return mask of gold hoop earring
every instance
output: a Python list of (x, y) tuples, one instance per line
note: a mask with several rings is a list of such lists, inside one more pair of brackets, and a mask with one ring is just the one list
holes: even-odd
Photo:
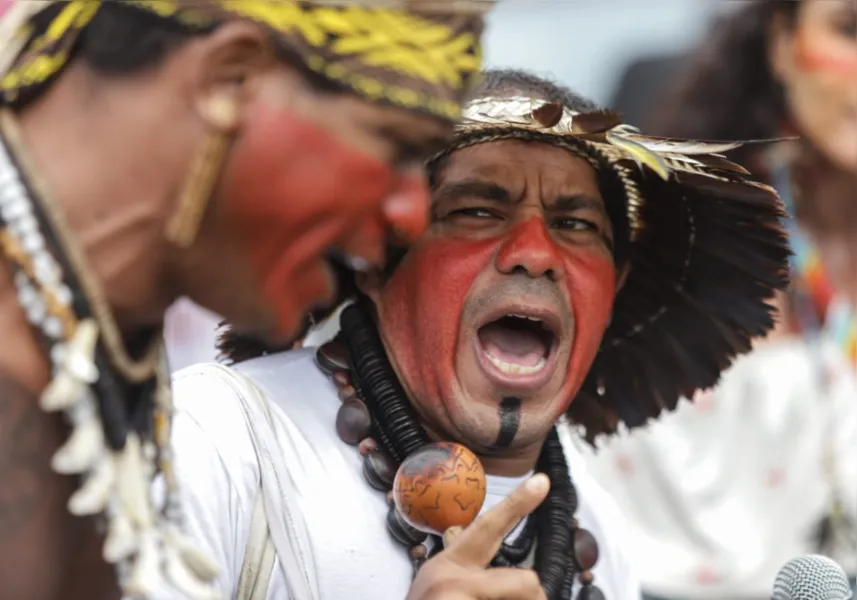
[(174, 212), (168, 221), (165, 232), (166, 238), (175, 245), (182, 248), (189, 248), (196, 239), (206, 209), (214, 192), (215, 186), (220, 175), (226, 154), (233, 138), (232, 131), (237, 108), (233, 99), (220, 97), (211, 102), (209, 113), (212, 129), (206, 136), (195, 155)]

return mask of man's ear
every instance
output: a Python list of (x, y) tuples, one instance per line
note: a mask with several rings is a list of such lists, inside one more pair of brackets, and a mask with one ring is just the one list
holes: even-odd
[(626, 261), (623, 265), (617, 268), (616, 273), (616, 290), (617, 294), (624, 286), (630, 273), (631, 268), (630, 261)]
[[(191, 86), (192, 102), (201, 118), (209, 127), (221, 130), (225, 133), (232, 133), (238, 129), (243, 121), (246, 108), (260, 82), (260, 76), (282, 64), (273, 53), (269, 39), (261, 29), (249, 23), (236, 21), (226, 23), (209, 35), (200, 40), (197, 49), (197, 66)], [(228, 119), (220, 107), (232, 105), (232, 110)]]

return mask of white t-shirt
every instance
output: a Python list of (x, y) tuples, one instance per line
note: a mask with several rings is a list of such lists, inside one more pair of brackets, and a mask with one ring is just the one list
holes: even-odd
[[(371, 488), (364, 480), (360, 452), (337, 438), (334, 422), (340, 403), (334, 384), (316, 367), (313, 348), (262, 357), (239, 365), (238, 369), (253, 381), (271, 403), (277, 437), (297, 496), (289, 510), (307, 524), (316, 572), (309, 575), (317, 581), (320, 600), (350, 600), (405, 599), (412, 577), (412, 566), (405, 549), (387, 533), (385, 521), (388, 508), (383, 494)], [(228, 598), (235, 596), (249, 535), (252, 512), (259, 487), (259, 465), (236, 393), (221, 371), (213, 365), (195, 365), (175, 375), (174, 386), (176, 408), (173, 434), (177, 471), (182, 486), (188, 530), (222, 567), (219, 583)], [(590, 530), (599, 542), (600, 558), (594, 570), (595, 580), (610, 600), (639, 600), (640, 591), (622, 542), (624, 527), (615, 504), (588, 474), (580, 456), (574, 449), (564, 431), (569, 466), (581, 501), (577, 516), (582, 526)], [(498, 503), (522, 478), (489, 477), (484, 510)], [(288, 585), (278, 559), (275, 563), (267, 595), (270, 600), (288, 599)]]
[(181, 298), (172, 305), (165, 315), (164, 337), (170, 371), (175, 372), (190, 365), (206, 362), (214, 362), (217, 358), (217, 349), (218, 325), (223, 319), (217, 315), (195, 304), (187, 298)]
[[(728, 600), (769, 598), (777, 572), (784, 563), (797, 556), (816, 552), (811, 532), (828, 507), (832, 482), (825, 474), (824, 448), (828, 446), (836, 458), (835, 480), (840, 485), (846, 512), (854, 519), (857, 514), (857, 380), (853, 371), (831, 351), (827, 364), (830, 386), (821, 389), (814, 349), (797, 340), (767, 344), (735, 363), (714, 392), (701, 395), (693, 405), (684, 400), (676, 411), (645, 428), (612, 440), (586, 462), (590, 470), (616, 499), (630, 522), (630, 547), (647, 592), (669, 598)], [(853, 575), (855, 566), (853, 549), (836, 558)]]

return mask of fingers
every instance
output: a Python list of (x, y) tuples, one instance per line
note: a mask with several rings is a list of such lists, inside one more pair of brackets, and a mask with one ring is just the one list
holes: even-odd
[(495, 568), (481, 573), (474, 582), (474, 589), (478, 591), (478, 597), (483, 600), (548, 600), (535, 571), (529, 569), (507, 568)]
[(538, 507), (545, 498), (550, 488), (550, 482), (545, 474), (537, 474), (518, 486), (502, 501), (477, 519), (455, 538), (455, 544), (446, 551), (447, 558), (461, 565), (485, 568), (490, 562), (500, 547), (505, 536), (525, 517)]

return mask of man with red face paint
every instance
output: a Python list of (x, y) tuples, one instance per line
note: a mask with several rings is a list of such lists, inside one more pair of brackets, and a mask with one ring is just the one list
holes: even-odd
[[(649, 138), (569, 91), (524, 73), (490, 70), (466, 107), (454, 141), (428, 162), (433, 214), (427, 233), (407, 248), (391, 249), (384, 269), (359, 275), (343, 288), (339, 335), (321, 347), (280, 352), (230, 331), (220, 347), (238, 366), (200, 365), (180, 372), (175, 378), (178, 412), (173, 438), (181, 450), (176, 474), (190, 492), (185, 497), (191, 530), (229, 569), (219, 583), (234, 598), (276, 598), (303, 587), (297, 597), (360, 600), (373, 598), (462, 599), (638, 600), (640, 592), (621, 545), (622, 521), (611, 501), (583, 468), (571, 428), (556, 425), (567, 418), (588, 439), (638, 425), (674, 406), (681, 393), (715, 383), (722, 368), (773, 325), (768, 298), (784, 284), (788, 250), (780, 224), (782, 208), (776, 193), (715, 153), (735, 145)], [(459, 443), (477, 454), (488, 476), (483, 514), (462, 531), (452, 529), (441, 539), (414, 528), (388, 499), (401, 461), (440, 441)], [(469, 504), (458, 494), (447, 504), (427, 486), (428, 508), (444, 512)]]
[[(168, 443), (172, 407), (159, 334), (165, 309), (185, 295), (247, 330), (276, 340), (293, 335), (307, 309), (332, 300), (335, 290), (330, 254), (352, 267), (378, 264), (389, 237), (406, 241), (425, 229), (428, 202), (420, 168), (423, 160), (451, 135), (465, 88), (479, 67), (482, 14), (491, 2), (370, 1), (218, 0), (21, 0), (6, 10), (0, 31), (0, 246), (4, 259), (1, 314), (5, 342), (0, 357), (0, 478), (0, 576), (3, 599), (164, 597), (162, 574), (184, 598), (213, 598), (217, 565), (191, 545), (182, 532), (181, 503)], [(166, 475), (157, 500), (147, 491), (158, 469)], [(92, 517), (103, 517), (106, 535), (99, 534)]]

